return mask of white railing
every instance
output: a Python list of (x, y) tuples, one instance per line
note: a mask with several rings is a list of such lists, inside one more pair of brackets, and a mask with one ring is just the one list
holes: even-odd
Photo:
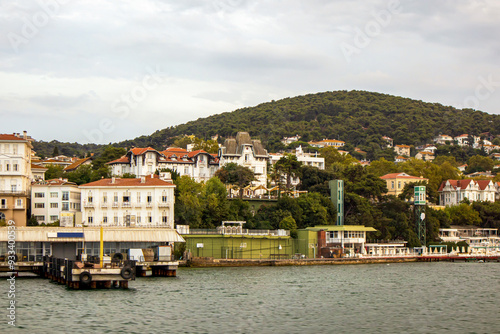
[(163, 208), (168, 207), (171, 205), (167, 202), (159, 202), (158, 205), (159, 208)]

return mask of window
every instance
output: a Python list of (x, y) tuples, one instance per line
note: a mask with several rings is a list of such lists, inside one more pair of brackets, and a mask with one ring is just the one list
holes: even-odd
[(90, 224), (94, 223), (93, 222), (93, 217), (90, 215), (89, 214), (87, 222)]
[(394, 189), (395, 183), (394, 181), (391, 181), (391, 189)]
[(88, 203), (93, 203), (93, 198), (91, 193), (89, 193), (88, 196)]
[(35, 198), (43, 198), (45, 197), (45, 193), (43, 193), (37, 192), (39, 193), (35, 193)]
[(398, 181), (398, 189), (401, 189), (401, 181)]
[(105, 191), (103, 194), (103, 203), (107, 203), (107, 194)]
[(58, 203), (50, 203), (50, 208), (58, 208)]
[(137, 223), (140, 224), (141, 222), (141, 217), (139, 213), (137, 215)]
[(147, 202), (150, 203), (152, 202), (152, 199), (151, 192), (148, 192), (147, 198)]
[(69, 203), (67, 202), (63, 202), (62, 205), (62, 211), (69, 211)]
[(45, 216), (43, 215), (37, 215), (39, 216), (35, 216), (35, 218), (38, 222), (45, 221)]
[(151, 212), (148, 212), (147, 217), (147, 221), (148, 223), (152, 223), (152, 216)]
[(116, 225), (119, 221), (117, 214), (115, 214), (114, 219), (114, 223), (116, 223)]
[(114, 192), (114, 203), (117, 203), (118, 201), (118, 193), (116, 192)]
[(58, 193), (56, 192), (51, 192), (50, 195), (51, 198), (57, 198), (58, 197)]
[(45, 208), (45, 204), (43, 203), (35, 203), (35, 208)]
[(123, 202), (125, 203), (129, 203), (130, 201), (130, 196), (128, 195), (124, 195), (123, 198)]
[(9, 161), (6, 161), (5, 168), (6, 171), (10, 171), (10, 166)]
[(62, 194), (62, 200), (64, 201), (68, 201), (69, 199), (69, 192), (67, 191), (63, 191)]
[(58, 220), (58, 216), (56, 215), (51, 215), (50, 217), (50, 221), (54, 221)]
[(107, 216), (103, 216), (103, 223), (107, 223), (108, 221)]
[(141, 203), (141, 193), (138, 192), (137, 195), (137, 203)]
[(13, 171), (19, 171), (19, 166), (16, 162), (14, 165), (13, 163)]
[(16, 207), (21, 208), (23, 205), (23, 200), (21, 199), (17, 199), (16, 202)]
[(168, 197), (166, 191), (163, 191), (162, 195), (162, 199), (161, 197), (163, 203), (169, 202), (168, 201)]
[(163, 210), (162, 217), (162, 223), (166, 224), (168, 221), (168, 217), (166, 212), (164, 211)]

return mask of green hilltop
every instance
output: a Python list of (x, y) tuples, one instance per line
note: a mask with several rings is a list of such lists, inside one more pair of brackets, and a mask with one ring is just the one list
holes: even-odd
[[(419, 145), (431, 141), (437, 134), (447, 134), (453, 136), (461, 134), (477, 135), (486, 132), (493, 134), (500, 134), (500, 116), (470, 109), (458, 109), (448, 106), (384, 94), (364, 91), (332, 91), (287, 98), (210, 116), (160, 130), (148, 136), (139, 137), (114, 144), (119, 147), (144, 146), (152, 146), (159, 149), (172, 144), (176, 136), (193, 134), (200, 138), (207, 139), (217, 134), (221, 140), (226, 137), (235, 135), (239, 131), (249, 132), (252, 137), (260, 138), (267, 149), (272, 152), (281, 148), (280, 140), (285, 136), (298, 135), (302, 137), (301, 141), (320, 140), (325, 138), (342, 140), (352, 146), (356, 146), (369, 153), (381, 148), (384, 143), (381, 137), (386, 136), (393, 138), (395, 144)], [(55, 146), (59, 146), (59, 151), (63, 154), (85, 153), (90, 149), (101, 151), (105, 145), (81, 145), (74, 143), (61, 143), (54, 141), (35, 143), (35, 150), (49, 156)]]

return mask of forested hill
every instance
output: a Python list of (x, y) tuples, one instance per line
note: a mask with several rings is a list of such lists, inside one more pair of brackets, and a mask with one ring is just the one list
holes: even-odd
[[(429, 141), (438, 134), (458, 135), (466, 133), (476, 135), (485, 132), (500, 134), (500, 116), (469, 109), (461, 110), (435, 103), (429, 103), (385, 94), (362, 91), (334, 91), (294, 97), (265, 103), (255, 106), (215, 115), (157, 131), (149, 136), (143, 136), (115, 144), (122, 147), (141, 146), (152, 146), (158, 149), (172, 143), (174, 137), (185, 134), (189, 135), (193, 134), (200, 138), (207, 139), (217, 134), (222, 138), (235, 135), (239, 131), (246, 131), (256, 138), (260, 138), (268, 150), (272, 151), (280, 147), (279, 140), (285, 136), (301, 135), (302, 141), (319, 140), (326, 138), (342, 140), (351, 145), (370, 151), (383, 144), (381, 137), (386, 136), (393, 138), (395, 144), (419, 145)], [(64, 143), (60, 143), (59, 151), (64, 152)], [(45, 153), (51, 147), (43, 147)]]

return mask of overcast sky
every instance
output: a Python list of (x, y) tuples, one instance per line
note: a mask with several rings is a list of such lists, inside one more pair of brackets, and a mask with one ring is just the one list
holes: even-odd
[(232, 0), (122, 1), (90, 0), (73, 1), (69, 0), (0, 1), (0, 134), (27, 130), (36, 140), (108, 143), (150, 134), (156, 130), (212, 115), (287, 97), (333, 90), (367, 90), (460, 107), (470, 107), (492, 113), (500, 113), (500, 3), (496, 1), (368, 1), (286, 0), (278, 1)]

